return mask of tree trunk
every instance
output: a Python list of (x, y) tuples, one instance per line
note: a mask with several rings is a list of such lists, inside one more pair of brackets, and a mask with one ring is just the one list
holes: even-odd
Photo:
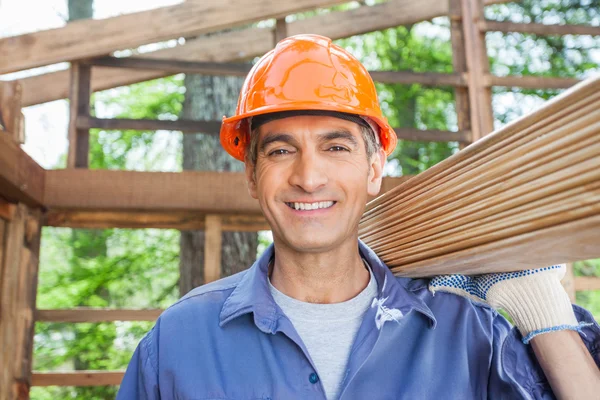
[[(220, 120), (223, 115), (230, 116), (234, 113), (243, 79), (238, 77), (220, 77), (197, 75), (187, 75), (185, 79), (186, 92), (181, 117), (186, 119), (207, 120)], [(227, 154), (220, 145), (219, 137), (215, 135), (197, 134), (184, 134), (183, 141), (183, 170), (221, 171), (243, 171), (243, 164)], [(204, 231), (182, 231), (180, 242), (180, 291), (182, 295), (194, 288), (204, 283)], [(227, 276), (248, 268), (255, 261), (258, 242), (258, 234), (251, 232), (223, 232), (221, 276)]]

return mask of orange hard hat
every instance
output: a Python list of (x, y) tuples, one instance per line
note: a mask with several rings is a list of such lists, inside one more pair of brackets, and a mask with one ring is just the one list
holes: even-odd
[(286, 38), (279, 42), (275, 48), (264, 55), (253, 67), (247, 77), (241, 90), (235, 115), (229, 118), (223, 117), (220, 135), (221, 144), (228, 153), (238, 160), (244, 161), (245, 151), (250, 139), (250, 117), (275, 112), (295, 110), (324, 110), (358, 115), (378, 125), (380, 143), (387, 156), (394, 150), (397, 140), (396, 134), (382, 114), (373, 81), (365, 67), (354, 57), (344, 49), (332, 43), (331, 39), (317, 35), (302, 34)]

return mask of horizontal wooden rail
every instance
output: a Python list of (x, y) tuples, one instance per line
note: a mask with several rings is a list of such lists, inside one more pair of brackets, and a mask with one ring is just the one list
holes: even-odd
[(72, 309), (38, 309), (35, 313), (35, 318), (36, 322), (63, 322), (74, 323), (95, 322), (132, 321), (155, 321), (164, 310), (158, 309), (110, 309), (88, 308), (76, 308)]
[(185, 133), (196, 133), (200, 132), (208, 134), (218, 134), (220, 130), (221, 122), (217, 121), (174, 120), (127, 119), (106, 119), (83, 116), (79, 116), (76, 123), (78, 129), (91, 129), (95, 128), (107, 130), (160, 130), (181, 131)]
[(83, 371), (53, 372), (45, 372), (33, 371), (31, 385), (34, 386), (112, 386), (120, 385), (124, 375), (124, 371), (97, 371), (85, 370)]
[[(188, 212), (173, 211), (169, 212), (112, 211), (74, 210), (60, 210), (52, 209), (47, 212), (44, 222), (45, 226), (78, 228), (79, 229), (103, 229), (116, 228), (145, 229), (149, 228), (187, 230), (205, 230), (206, 213), (192, 211)], [(221, 214), (223, 231), (247, 232), (255, 232), (271, 229), (262, 215), (233, 215)]]
[(489, 86), (494, 86), (515, 87), (535, 89), (566, 89), (580, 82), (580, 80), (576, 78), (550, 77), (528, 76), (506, 76), (502, 77), (491, 75), (486, 76), (486, 84)]
[[(201, 62), (182, 60), (139, 57), (101, 57), (93, 59), (85, 60), (86, 64), (94, 66), (157, 70), (167, 73), (184, 73), (214, 75), (234, 76), (245, 77), (252, 67), (252, 64)], [(383, 83), (401, 83), (408, 84), (417, 83), (427, 85), (458, 86), (466, 86), (466, 79), (462, 74), (406, 71), (368, 71), (374, 80)]]
[(89, 59), (84, 61), (87, 65), (118, 68), (144, 69), (157, 70), (170, 73), (184, 73), (214, 75), (246, 76), (252, 67), (252, 64), (230, 63), (205, 62), (171, 59), (132, 57), (123, 57), (119, 58), (115, 57), (106, 56), (102, 57)]
[(481, 22), (479, 26), (482, 31), (495, 31), (507, 33), (511, 32), (526, 33), (541, 35), (594, 35), (592, 36), (600, 35), (600, 27), (596, 26), (578, 25), (551, 25), (536, 23), (520, 23), (506, 22), (486, 20)]
[(600, 277), (589, 277), (579, 276), (574, 278), (575, 290), (577, 291), (600, 290)]
[(398, 139), (403, 140), (419, 141), (438, 142), (447, 142), (454, 141), (467, 144), (472, 142), (471, 131), (458, 131), (454, 132), (452, 131), (430, 130), (422, 130), (410, 128), (394, 128), (397, 135)]

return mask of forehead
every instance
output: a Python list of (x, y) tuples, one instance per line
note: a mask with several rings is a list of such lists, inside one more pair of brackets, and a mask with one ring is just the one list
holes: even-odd
[(359, 125), (353, 122), (330, 116), (294, 116), (267, 122), (261, 126), (258, 131), (259, 135), (259, 139), (265, 135), (271, 133), (305, 134), (310, 133), (318, 134), (339, 130), (347, 131), (357, 136), (360, 136), (360, 129)]

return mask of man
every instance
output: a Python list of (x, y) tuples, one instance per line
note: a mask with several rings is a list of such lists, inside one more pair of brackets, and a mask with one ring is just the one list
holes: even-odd
[[(571, 305), (560, 283), (563, 266), (554, 266), (525, 272), (475, 277), (451, 276), (432, 280), (397, 278), (358, 237), (358, 225), (368, 197), (379, 193), (385, 159), (394, 149), (396, 136), (379, 109), (375, 88), (365, 68), (347, 52), (322, 36), (300, 35), (283, 40), (254, 66), (242, 89), (235, 117), (223, 119), (220, 142), (231, 155), (245, 163), (249, 193), (257, 199), (272, 229), (274, 242), (250, 269), (193, 290), (165, 312), (137, 348), (122, 383), (118, 399), (387, 399), (554, 398), (600, 398), (600, 328), (587, 311)], [(502, 306), (512, 317), (518, 328), (514, 328), (492, 308)]]

